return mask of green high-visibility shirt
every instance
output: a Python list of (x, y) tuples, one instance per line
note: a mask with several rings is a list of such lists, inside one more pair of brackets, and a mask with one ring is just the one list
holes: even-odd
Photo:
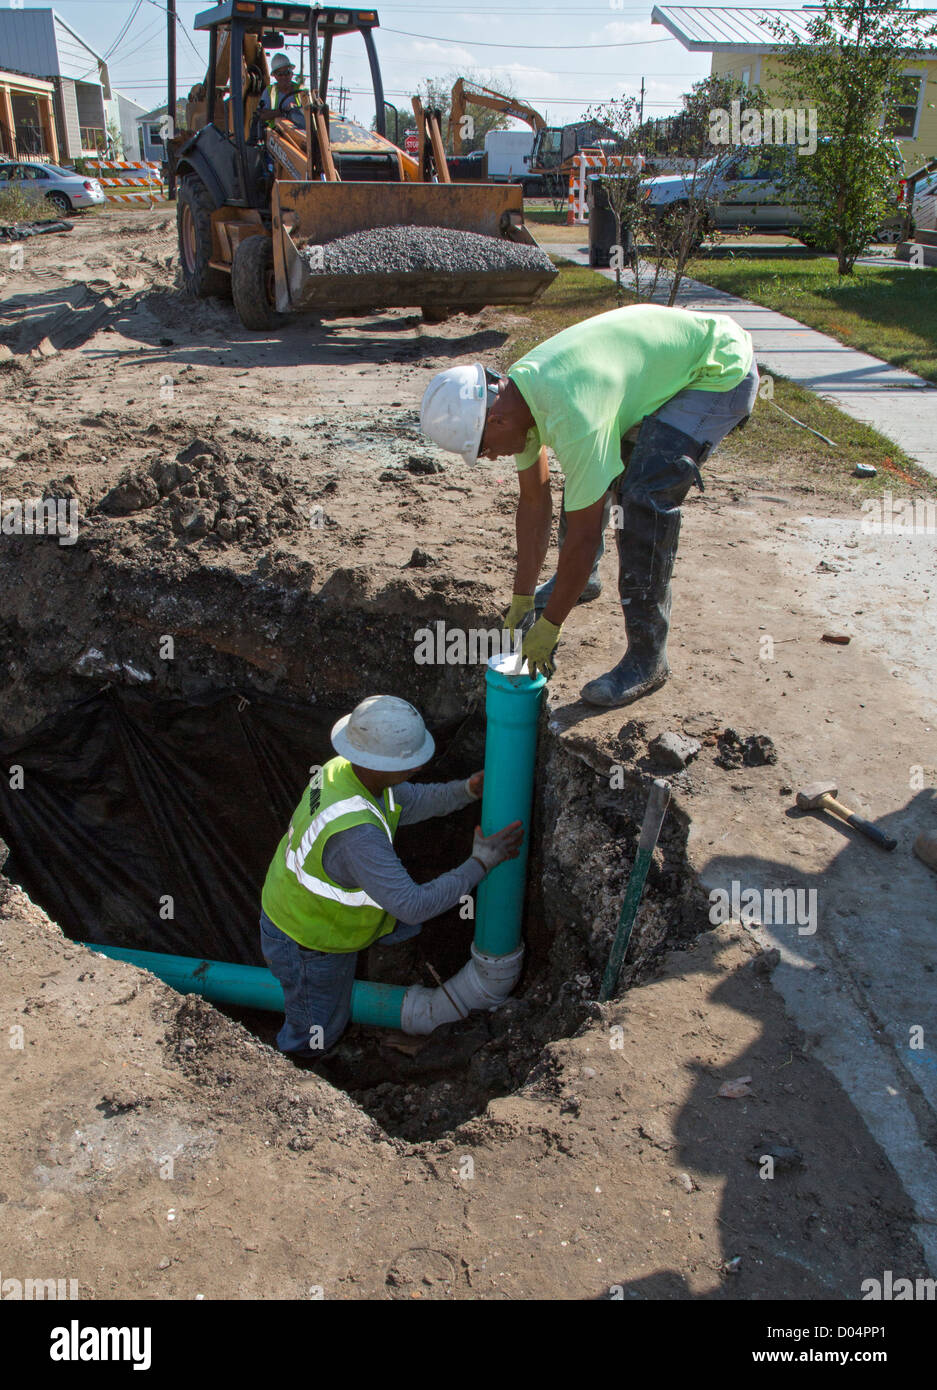
[(625, 433), (684, 389), (729, 392), (747, 376), (753, 361), (752, 337), (730, 316), (642, 304), (620, 308), (585, 319), (539, 344), (515, 363), (507, 372), (522, 394), (535, 420), (523, 453), (515, 457), (518, 472), (533, 465), (542, 446), (551, 447), (565, 476), (565, 504), (568, 512), (595, 504), (623, 469), (620, 454), (621, 440)]

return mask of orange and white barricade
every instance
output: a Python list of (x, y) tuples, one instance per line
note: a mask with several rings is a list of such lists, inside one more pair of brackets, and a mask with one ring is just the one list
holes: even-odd
[(608, 157), (602, 150), (584, 150), (574, 159), (569, 181), (567, 217), (567, 226), (582, 225), (588, 223), (587, 179), (589, 170), (608, 171), (624, 168), (638, 172), (644, 167), (644, 157), (640, 155), (630, 156), (613, 155)]
[(109, 202), (131, 205), (145, 203), (150, 207), (162, 198), (162, 184), (160, 166), (157, 162), (145, 161), (136, 162), (96, 159), (89, 159), (84, 161), (90, 173), (98, 179)]

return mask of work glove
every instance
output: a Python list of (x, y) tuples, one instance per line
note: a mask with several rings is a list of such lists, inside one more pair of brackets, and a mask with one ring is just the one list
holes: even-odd
[(527, 632), (523, 639), (521, 667), (526, 661), (531, 677), (535, 676), (539, 673), (548, 678), (555, 673), (554, 655), (562, 629), (562, 624), (556, 626), (542, 615)]
[(522, 633), (525, 629), (524, 620), (534, 612), (534, 597), (530, 595), (520, 595), (514, 594), (507, 614), (504, 619), (503, 630), (509, 632), (511, 643), (515, 643), (515, 633), (518, 628)]
[(487, 837), (483, 837), (480, 826), (475, 828), (472, 857), (481, 864), (487, 873), (504, 861), (517, 857), (523, 838), (523, 822), (516, 821)]

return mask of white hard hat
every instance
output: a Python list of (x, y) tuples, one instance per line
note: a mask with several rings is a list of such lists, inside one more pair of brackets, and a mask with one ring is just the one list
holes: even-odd
[(361, 702), (350, 714), (338, 720), (331, 731), (331, 742), (337, 753), (354, 764), (376, 771), (400, 771), (418, 768), (430, 760), (435, 750), (434, 741), (416, 708), (403, 699), (386, 695), (370, 697)]
[(288, 68), (293, 70), (295, 66), (285, 53), (277, 53), (273, 58), (270, 65), (270, 69), (272, 73), (276, 73), (279, 69)]
[(420, 414), (420, 429), (438, 446), (450, 452), (460, 454), (466, 463), (474, 464), (477, 460), (488, 408), (485, 368), (479, 363), (450, 368), (439, 373), (432, 379), (423, 396)]

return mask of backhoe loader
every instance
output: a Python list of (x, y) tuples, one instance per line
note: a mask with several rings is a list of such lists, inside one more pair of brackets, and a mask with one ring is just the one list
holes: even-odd
[[(456, 311), (475, 311), (488, 304), (530, 304), (557, 274), (524, 225), (521, 189), (509, 186), (449, 182), (437, 113), (417, 111), (421, 151), (412, 157), (385, 138), (383, 85), (373, 36), (379, 22), (376, 11), (266, 3), (262, 0), (226, 0), (196, 17), (194, 28), (209, 32), (209, 61), (206, 81), (192, 89), (187, 107), (187, 134), (174, 145), (174, 165), (178, 183), (177, 219), (182, 277), (189, 292), (199, 297), (230, 294), (243, 325), (258, 330), (274, 327), (282, 313), (305, 310), (323, 317), (367, 312), (390, 306), (418, 307), (434, 322)], [(330, 243), (368, 229), (444, 229), (456, 242), (463, 232), (495, 240), (491, 258), (474, 251), (466, 257), (440, 255), (439, 262), (414, 269), (355, 263), (354, 271), (328, 272)], [(363, 38), (376, 102), (373, 131), (353, 120), (331, 118), (326, 101), (333, 40), (356, 32)], [(284, 48), (287, 36), (306, 35), (310, 65), (310, 93), (300, 92), (306, 130), (260, 105), (271, 80), (267, 52)]]

